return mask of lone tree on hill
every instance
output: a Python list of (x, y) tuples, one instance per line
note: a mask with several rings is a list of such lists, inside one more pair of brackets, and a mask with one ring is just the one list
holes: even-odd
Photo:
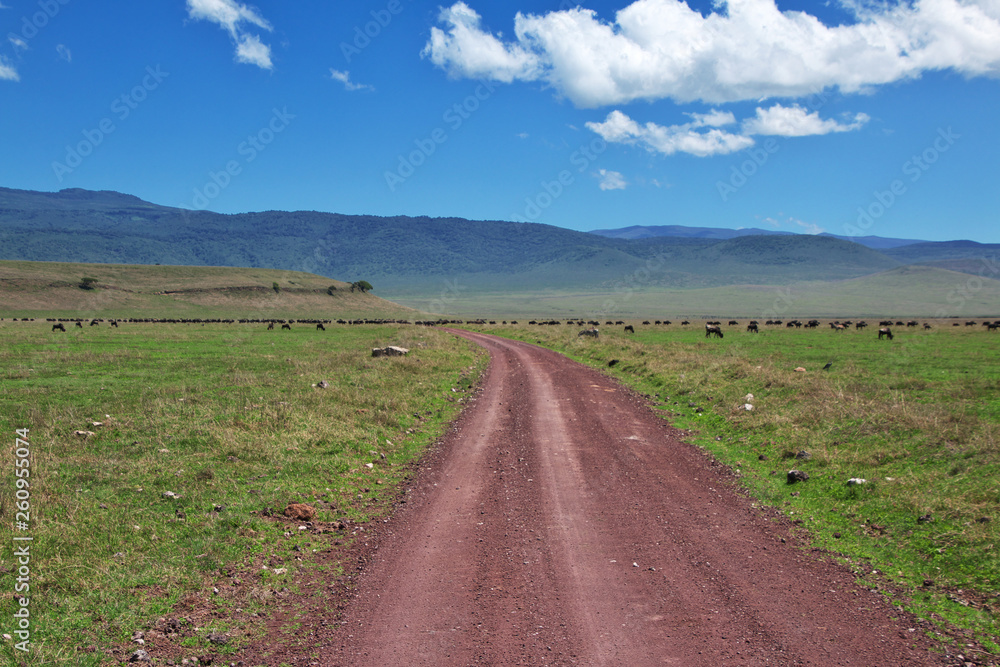
[(80, 289), (91, 290), (96, 288), (97, 278), (87, 277), (83, 277), (79, 285)]
[(368, 282), (364, 280), (360, 280), (351, 284), (351, 291), (359, 290), (364, 293), (373, 290), (373, 286)]
[(335, 285), (330, 285), (327, 290), (327, 293), (331, 295), (336, 291), (337, 291), (337, 286)]
[(272, 289), (277, 293), (279, 293), (281, 288), (276, 280), (272, 285)]

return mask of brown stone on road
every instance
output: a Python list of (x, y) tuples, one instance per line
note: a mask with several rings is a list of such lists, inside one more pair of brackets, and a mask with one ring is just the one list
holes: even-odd
[(318, 665), (683, 665), (944, 665), (943, 655), (930, 651), (929, 641), (876, 593), (856, 586), (850, 571), (793, 546), (787, 524), (736, 491), (730, 472), (678, 438), (683, 435), (653, 413), (644, 399), (601, 374), (546, 349), (482, 334), (454, 331), (488, 349), (492, 359), (480, 394), (446, 435), (437, 464), (420, 474), (406, 507), (398, 512), (362, 574), (338, 630), (314, 656)]

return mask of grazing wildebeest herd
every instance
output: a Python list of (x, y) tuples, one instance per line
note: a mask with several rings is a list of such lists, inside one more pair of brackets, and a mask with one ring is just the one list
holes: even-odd
[[(46, 318), (46, 322), (51, 324), (51, 332), (66, 332), (67, 324), (83, 330), (85, 321), (92, 327), (99, 327), (103, 322), (116, 329), (121, 324), (265, 324), (267, 330), (274, 330), (277, 323), (284, 330), (292, 330), (292, 324), (314, 325), (317, 331), (327, 331), (327, 325), (362, 325), (407, 324), (423, 326), (476, 325), (497, 325), (497, 320), (473, 319), (404, 320), (398, 319), (339, 319), (335, 321), (328, 319), (190, 319), (168, 318), (117, 318), (107, 319), (95, 318)], [(598, 338), (600, 321), (571, 318), (563, 322), (559, 320), (531, 320), (527, 324), (537, 326), (572, 325), (590, 327), (580, 331), (578, 336)], [(907, 321), (884, 319), (879, 322), (878, 339), (892, 341), (895, 336), (891, 327), (921, 328), (925, 331), (933, 330), (931, 324), (913, 319)], [(821, 325), (819, 319), (811, 319), (804, 323), (796, 319), (787, 321), (779, 320), (766, 320), (763, 326), (815, 329)], [(641, 324), (626, 324), (621, 320), (606, 320), (605, 325), (623, 325), (626, 333), (634, 334), (638, 326), (670, 326), (672, 320), (664, 319), (655, 321), (643, 320)], [(840, 332), (846, 331), (852, 327), (858, 331), (863, 331), (869, 324), (863, 320), (831, 320), (827, 323), (833, 331)], [(951, 321), (952, 326), (974, 327), (981, 324), (987, 332), (1000, 330), (1000, 320), (985, 319), (981, 320)], [(724, 338), (722, 320), (705, 320), (705, 338)], [(747, 333), (760, 333), (760, 324), (758, 320), (750, 320), (745, 329)], [(741, 321), (734, 319), (729, 319), (726, 326), (741, 326)], [(35, 322), (34, 318), (11, 318), (15, 322)], [(517, 320), (503, 320), (501, 325), (519, 325)], [(684, 319), (680, 324), (686, 326), (692, 323)], [(946, 326), (950, 321), (944, 320), (939, 323)]]

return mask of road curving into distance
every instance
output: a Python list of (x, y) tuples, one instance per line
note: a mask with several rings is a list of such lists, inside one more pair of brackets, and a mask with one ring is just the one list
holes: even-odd
[(910, 624), (878, 594), (856, 585), (852, 573), (821, 556), (793, 546), (787, 521), (737, 492), (731, 472), (679, 438), (684, 435), (655, 414), (643, 398), (595, 371), (544, 348), (477, 333), (453, 332), (488, 349), (492, 357), (481, 391), (444, 438), (433, 465), (423, 469), (359, 579), (338, 631), (317, 655), (320, 665), (625, 665), (941, 665), (945, 657), (932, 651), (921, 629)]

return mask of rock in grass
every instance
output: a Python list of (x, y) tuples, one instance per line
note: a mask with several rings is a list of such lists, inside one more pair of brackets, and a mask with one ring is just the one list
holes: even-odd
[(788, 484), (793, 484), (797, 482), (803, 482), (808, 480), (809, 476), (806, 472), (798, 470), (789, 470), (787, 474), (787, 480)]
[(408, 355), (409, 349), (396, 346), (389, 346), (382, 348), (372, 348), (372, 357), (393, 356), (403, 356)]
[(131, 663), (151, 663), (152, 661), (150, 656), (146, 650), (139, 649), (130, 656), (128, 661)]
[(213, 632), (208, 635), (207, 639), (209, 642), (215, 645), (221, 646), (226, 645), (229, 641), (228, 635), (220, 633)]
[(867, 480), (863, 478), (851, 478), (845, 483), (849, 486), (853, 486), (866, 484)]
[(802, 450), (795, 454), (795, 458), (798, 460), (807, 460), (811, 459), (811, 454), (805, 450)]
[(295, 503), (290, 503), (283, 512), (285, 516), (294, 520), (305, 521), (312, 521), (316, 515), (316, 509), (307, 504)]

